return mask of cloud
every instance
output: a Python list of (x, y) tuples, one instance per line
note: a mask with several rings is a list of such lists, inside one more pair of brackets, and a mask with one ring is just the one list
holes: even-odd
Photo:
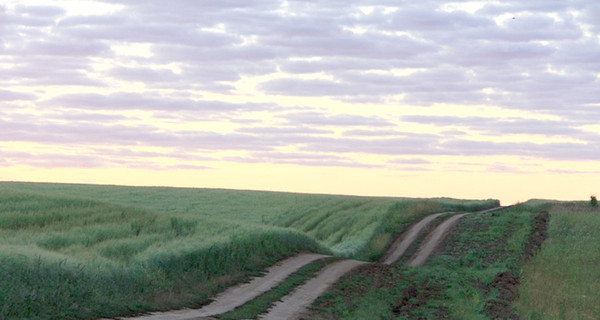
[(504, 164), (497, 163), (487, 167), (485, 170), (486, 172), (505, 173), (517, 173), (521, 174), (526, 173), (528, 172), (515, 167), (506, 165)]
[(388, 163), (397, 164), (407, 164), (416, 165), (429, 164), (432, 162), (430, 161), (425, 159), (419, 158), (404, 158), (400, 159), (396, 159), (388, 161)]
[(406, 134), (406, 132), (401, 132), (394, 130), (381, 129), (375, 130), (353, 129), (351, 130), (347, 130), (343, 132), (343, 136), (350, 137), (373, 137), (390, 136), (394, 136), (404, 134)]
[[(419, 161), (429, 154), (472, 157), (507, 155), (560, 160), (599, 160), (598, 135), (578, 127), (598, 122), (600, 94), (599, 6), (592, 1), (518, 1), (486, 2), (472, 12), (464, 2), (406, 1), (199, 1), (175, 0), (166, 5), (164, 1), (102, 0), (93, 5), (111, 9), (94, 13), (82, 6), (79, 13), (63, 5), (41, 6), (25, 3), (0, 6), (0, 62), (1, 142), (25, 141), (46, 144), (54, 148), (81, 147), (82, 155), (97, 156), (110, 164), (123, 157), (122, 165), (151, 165), (161, 154), (96, 153), (95, 147), (123, 149), (134, 147), (168, 148), (179, 151), (184, 166), (201, 168), (213, 158), (193, 158), (216, 151), (239, 151), (247, 156), (229, 159), (308, 165), (373, 166), (353, 159), (354, 154), (386, 156), (382, 163), (421, 170)], [(470, 116), (431, 116), (445, 104), (475, 108), (484, 105), (526, 116), (492, 118), (474, 109)], [(567, 137), (578, 143), (537, 143), (511, 141), (514, 135), (536, 135), (548, 138)], [(434, 126), (440, 134), (420, 134), (406, 129), (405, 124)], [(314, 104), (320, 98), (340, 101), (330, 106)], [(77, 159), (55, 158), (58, 163), (77, 165)], [(286, 106), (306, 96), (302, 109)], [(530, 119), (536, 115), (558, 117), (560, 121)], [(23, 155), (22, 161), (34, 161)]]
[(37, 99), (37, 96), (33, 94), (27, 93), (18, 92), (7, 90), (0, 89), (0, 101), (8, 101), (29, 100), (33, 100)]
[(322, 138), (309, 141), (305, 141), (305, 145), (300, 149), (304, 151), (319, 152), (356, 153), (384, 155), (426, 155), (447, 154), (448, 152), (439, 148), (440, 143), (438, 135), (412, 134), (411, 135), (399, 136), (389, 138), (371, 139), (333, 138)]
[(14, 55), (29, 55), (58, 56), (64, 57), (77, 56), (92, 56), (101, 55), (109, 50), (108, 46), (104, 44), (95, 42), (80, 42), (48, 40), (46, 41), (32, 41), (27, 43), (25, 47), (19, 50), (15, 50)]
[(0, 150), (0, 158), (4, 158), (4, 166), (26, 165), (35, 167), (54, 168), (70, 168), (74, 167), (81, 168), (95, 168), (105, 166), (106, 162), (99, 157), (87, 155), (74, 155), (51, 153), (43, 153), (37, 154), (24, 152), (20, 152)]
[(584, 133), (580, 130), (573, 127), (579, 123), (568, 121), (555, 121), (527, 119), (497, 119), (485, 117), (465, 117), (443, 116), (425, 116), (415, 115), (413, 116), (405, 116), (401, 117), (402, 121), (439, 126), (457, 126), (479, 131), (484, 134), (495, 135), (520, 134), (536, 134), (548, 136), (560, 135), (567, 136), (578, 136)]
[(18, 14), (31, 16), (46, 17), (55, 17), (63, 15), (66, 13), (66, 9), (56, 6), (35, 6), (17, 5), (14, 11)]
[(8, 60), (11, 68), (0, 69), (0, 83), (4, 83), (5, 86), (14, 85), (16, 80), (19, 85), (34, 86), (38, 85), (47, 86), (92, 86), (101, 88), (106, 86), (106, 82), (90, 77), (89, 73), (92, 69), (88, 64), (87, 58), (77, 58), (71, 57), (67, 58), (58, 56), (34, 56), (12, 57)]
[(128, 81), (134, 81), (142, 82), (150, 84), (155, 83), (159, 83), (177, 85), (181, 77), (171, 70), (167, 69), (156, 69), (144, 67), (130, 68), (122, 67), (118, 67), (110, 70), (108, 73), (111, 76), (118, 79)]
[(384, 119), (377, 117), (371, 117), (356, 115), (345, 115), (325, 114), (317, 112), (298, 112), (296, 113), (291, 113), (283, 116), (291, 125), (298, 126), (304, 125), (313, 126), (338, 126), (342, 127), (347, 126), (370, 126), (385, 127), (394, 126), (394, 124)]
[(219, 101), (202, 100), (198, 100), (190, 98), (178, 98), (149, 93), (145, 94), (125, 92), (119, 92), (107, 95), (93, 93), (81, 93), (60, 95), (45, 102), (46, 105), (89, 110), (134, 110), (157, 111), (170, 111), (174, 112), (183, 111), (193, 111), (199, 113), (219, 113), (236, 111), (241, 110), (267, 110), (275, 107), (271, 104), (261, 104), (255, 103), (237, 104)]
[(596, 141), (585, 143), (554, 143), (538, 144), (526, 142), (496, 142), (482, 141), (460, 140), (454, 140), (442, 143), (441, 147), (446, 151), (445, 153), (449, 155), (478, 156), (515, 155), (519, 156), (557, 160), (591, 161), (599, 159), (600, 155), (600, 147)]
[(247, 133), (261, 135), (301, 135), (324, 134), (330, 134), (334, 132), (330, 130), (318, 129), (308, 127), (290, 126), (283, 127), (247, 127), (236, 130), (241, 133)]
[(265, 152), (264, 152), (254, 152), (248, 157), (225, 157), (224, 160), (247, 163), (262, 163), (285, 164), (289, 164), (305, 166), (334, 167), (370, 168), (381, 167), (380, 165), (362, 163), (348, 158), (339, 156), (322, 154), (298, 153)]

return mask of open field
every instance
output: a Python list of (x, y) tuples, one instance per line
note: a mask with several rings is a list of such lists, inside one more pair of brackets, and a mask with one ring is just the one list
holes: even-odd
[(17, 183), (0, 183), (0, 298), (3, 302), (0, 313), (5, 318), (67, 319), (122, 315), (143, 311), (195, 306), (206, 303), (208, 298), (225, 287), (243, 280), (277, 261), (301, 251), (327, 253), (366, 260), (378, 259), (397, 233), (416, 220), (428, 213), (451, 210), (477, 210), (497, 205), (497, 201), (468, 201), (445, 199), (378, 198), (199, 189), (153, 188)]
[(600, 209), (590, 207), (589, 203), (562, 203), (549, 207), (550, 218), (548, 237), (541, 250), (532, 260), (523, 267), (523, 282), (520, 288), (519, 298), (516, 303), (516, 308), (523, 319), (600, 319), (600, 213)]

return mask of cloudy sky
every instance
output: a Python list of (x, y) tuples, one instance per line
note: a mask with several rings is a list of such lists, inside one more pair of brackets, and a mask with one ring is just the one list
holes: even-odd
[(465, 198), (498, 198), (508, 203), (532, 198), (583, 199), (600, 192), (600, 2), (594, 0), (456, 1), (322, 0), (318, 1), (64, 0), (0, 0), (0, 180), (69, 182), (235, 188), (346, 194), (410, 196), (447, 196)]

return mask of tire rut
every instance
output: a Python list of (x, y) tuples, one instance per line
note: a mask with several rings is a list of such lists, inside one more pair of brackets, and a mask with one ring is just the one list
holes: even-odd
[(305, 284), (297, 288), (290, 294), (284, 297), (281, 301), (277, 303), (265, 314), (258, 319), (270, 320), (293, 319), (297, 319), (304, 310), (308, 306), (321, 295), (334, 283), (342, 276), (354, 268), (369, 263), (356, 260), (343, 260), (331, 264), (321, 271), (318, 276), (310, 280)]
[(269, 268), (264, 276), (255, 278), (247, 283), (232, 287), (217, 295), (211, 303), (199, 309), (188, 309), (173, 311), (153, 313), (152, 314), (126, 319), (130, 320), (189, 320), (221, 314), (232, 310), (242, 305), (274, 287), (280, 283), (291, 274), (295, 272), (304, 266), (312, 262), (330, 256), (317, 254), (300, 254), (284, 260)]
[(422, 230), (426, 227), (434, 220), (445, 213), (435, 213), (427, 216), (412, 226), (399, 238), (393, 243), (381, 262), (386, 265), (390, 265), (396, 262), (403, 256), (406, 251), (415, 241), (419, 235)]
[(470, 214), (485, 213), (505, 209), (512, 206), (506, 206), (504, 207), (499, 207), (473, 212), (458, 214), (450, 217), (445, 220), (432, 231), (426, 238), (424, 243), (419, 248), (415, 255), (408, 260), (408, 265), (415, 267), (423, 265), (448, 234), (450, 229), (463, 217)]
[[(137, 317), (122, 319), (133, 320), (191, 320), (208, 319), (212, 316), (231, 311), (271, 289), (282, 282), (290, 275), (311, 262), (331, 256), (316, 254), (300, 254), (280, 262), (269, 268), (264, 276), (255, 278), (248, 283), (232, 287), (220, 294), (209, 304), (199, 309), (188, 309), (164, 312), (159, 312)], [(295, 319), (301, 315), (311, 303), (321, 295), (344, 274), (361, 265), (369, 264), (369, 262), (347, 259), (332, 263), (320, 271), (318, 275), (294, 290), (278, 302), (266, 313), (258, 317), (262, 319)], [(410, 245), (414, 243), (423, 229), (445, 212), (428, 215), (410, 228), (397, 240), (390, 247), (380, 263), (387, 265), (397, 262), (406, 252)], [(426, 237), (425, 243), (421, 245), (414, 257), (409, 260), (411, 266), (422, 265), (445, 236), (448, 230), (461, 218), (468, 213), (464, 213), (447, 218)], [(506, 208), (499, 207), (478, 212), (481, 213)]]
[[(299, 318), (310, 304), (326, 291), (335, 282), (343, 275), (359, 265), (370, 264), (367, 262), (347, 259), (334, 263), (322, 270), (318, 276), (310, 280), (305, 284), (297, 288), (277, 303), (266, 313), (258, 318), (269, 320), (275, 320), (286, 319), (290, 320)], [(381, 263), (389, 265), (397, 261), (417, 238), (421, 231), (435, 219), (446, 213), (435, 213), (427, 216), (411, 227), (389, 248)]]

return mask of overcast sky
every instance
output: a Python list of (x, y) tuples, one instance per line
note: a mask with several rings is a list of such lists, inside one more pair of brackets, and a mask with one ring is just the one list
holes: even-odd
[[(67, 169), (86, 169), (89, 175), (106, 170), (188, 171), (208, 180), (181, 182), (157, 176), (156, 185), (214, 186), (357, 194), (377, 193), (349, 187), (312, 188), (298, 182), (293, 173), (310, 167), (314, 175), (343, 167), (349, 175), (410, 176), (406, 184), (433, 173), (455, 174), (452, 179), (460, 179), (460, 173), (530, 175), (532, 187), (539, 176), (585, 175), (598, 178), (600, 153), (600, 2), (592, 0), (468, 1), (248, 1), (244, 0), (192, 1), (187, 0), (23, 1), (0, 1), (0, 180), (36, 180), (28, 170), (39, 170), (48, 181), (112, 182), (64, 175)], [(270, 168), (289, 172), (289, 186), (247, 183), (235, 181), (215, 183), (199, 173), (212, 171), (212, 179), (235, 167), (239, 172)], [(584, 197), (600, 185), (595, 183), (578, 190)], [(139, 184), (132, 173), (130, 180), (115, 179), (115, 183)], [(440, 189), (438, 195), (462, 196), (453, 191)], [(402, 189), (386, 193), (402, 195)]]

